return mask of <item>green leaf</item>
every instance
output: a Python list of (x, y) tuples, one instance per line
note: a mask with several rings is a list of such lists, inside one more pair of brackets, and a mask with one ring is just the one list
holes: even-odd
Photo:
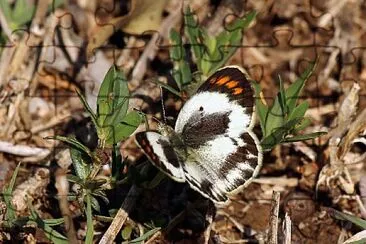
[(240, 18), (236, 19), (233, 23), (229, 24), (225, 27), (226, 31), (231, 32), (237, 30), (241, 30), (248, 27), (250, 24), (255, 18), (257, 14), (256, 11), (251, 11), (250, 13), (245, 16), (243, 17), (245, 18)]
[(94, 197), (92, 196), (90, 196), (92, 209), (93, 209), (99, 213), (100, 213), (100, 209), (101, 211), (100, 206), (98, 200)]
[(7, 21), (11, 21), (12, 19), (12, 10), (10, 4), (10, 2), (6, 1), (0, 1), (0, 8), (4, 15)]
[(104, 190), (100, 189), (101, 190), (97, 190), (92, 193), (93, 196), (97, 196), (98, 197), (102, 200), (107, 204), (109, 204), (110, 203)]
[(93, 223), (92, 206), (92, 202), (90, 193), (88, 192), (86, 195), (86, 206), (87, 206), (85, 210), (86, 211), (87, 223), (87, 229), (85, 242), (86, 244), (90, 244), (93, 243), (93, 239), (94, 231)]
[(60, 225), (64, 223), (64, 218), (59, 218), (55, 219), (45, 219), (43, 220), (45, 224), (49, 225), (50, 226), (55, 226)]
[(129, 137), (137, 128), (140, 124), (141, 123), (143, 118), (142, 118), (141, 114), (136, 111), (130, 111), (123, 119), (123, 121), (115, 126), (114, 127), (110, 136), (106, 139), (106, 143), (110, 145), (114, 144)]
[(68, 242), (67, 238), (55, 230), (43, 220), (41, 219), (33, 207), (29, 204), (28, 204), (30, 211), (31, 214), (29, 218), (32, 221), (44, 232), (46, 236), (51, 242), (63, 244), (67, 244)]
[(182, 40), (180, 35), (175, 29), (171, 29), (170, 34), (170, 43), (171, 45), (169, 50), (170, 54), (170, 58), (174, 61), (180, 61), (184, 59), (184, 55), (183, 52), (184, 52)]
[[(181, 97), (181, 93), (177, 90), (176, 90), (172, 87), (158, 80), (152, 80), (150, 81), (162, 87), (163, 88), (164, 88), (175, 95), (179, 97)], [(175, 74), (173, 73), (173, 77), (175, 77)], [(179, 72), (178, 74), (181, 74), (178, 70), (177, 72)], [(176, 71), (172, 71), (174, 72)]]
[(12, 14), (12, 21), (15, 26), (20, 27), (22, 26), (31, 20), (35, 12), (35, 4), (29, 4), (31, 3), (26, 1), (28, 0), (17, 0), (16, 2), (15, 0), (15, 5)]
[(288, 113), (287, 107), (286, 104), (286, 96), (282, 80), (280, 76), (278, 76), (279, 78), (280, 90), (278, 95), (279, 97), (279, 103), (283, 112), (284, 115), (287, 115)]
[(133, 244), (140, 243), (146, 240), (150, 237), (154, 235), (156, 232), (160, 231), (161, 228), (155, 228), (147, 232), (143, 235), (135, 239), (130, 241), (129, 243), (135, 243)]
[(119, 180), (121, 172), (122, 172), (124, 165), (124, 161), (123, 163), (122, 156), (120, 150), (120, 143), (117, 143), (112, 145), (112, 175), (111, 182), (115, 182)]
[(96, 115), (91, 108), (87, 102), (84, 96), (80, 92), (77, 88), (76, 91), (76, 92), (85, 109), (86, 109), (90, 116), (95, 126), (95, 128), (98, 128), (98, 124)]
[(249, 26), (249, 25), (254, 19), (256, 15), (256, 11), (252, 11), (247, 15), (243, 18), (238, 18), (232, 23), (226, 26), (224, 31), (221, 32), (216, 38), (216, 44), (215, 51), (216, 49), (215, 55), (211, 56), (207, 61), (213, 60), (211, 63), (211, 67), (207, 75), (208, 76), (212, 75), (216, 70), (224, 65), (241, 45), (242, 38), (243, 34), (242, 31)]
[(301, 120), (300, 118), (296, 118), (296, 119), (291, 120), (286, 123), (280, 127), (276, 128), (271, 134), (263, 138), (261, 142), (261, 147), (262, 145), (263, 150), (268, 150), (272, 149), (275, 145), (279, 144), (284, 140), (286, 135), (294, 128), (296, 124), (300, 122)]
[(85, 153), (89, 156), (92, 157), (93, 155), (89, 148), (84, 145), (76, 139), (71, 137), (67, 137), (61, 136), (56, 135), (56, 136), (45, 137), (44, 139), (48, 139), (57, 140), (61, 141), (67, 144), (73, 148), (74, 148)]
[(366, 228), (366, 220), (364, 220), (358, 217), (348, 214), (338, 211), (334, 209), (332, 209), (331, 212), (332, 215), (336, 218), (340, 220), (345, 220), (350, 222), (356, 225), (365, 230)]
[(315, 68), (315, 65), (317, 61), (311, 63), (307, 69), (303, 72), (297, 80), (288, 87), (286, 91), (287, 105), (288, 111), (292, 111), (296, 105), (299, 96), (301, 91), (303, 88), (306, 80), (310, 77), (313, 72)]
[(185, 33), (188, 38), (190, 43), (193, 50), (194, 55), (197, 60), (197, 65), (199, 70), (201, 70), (200, 63), (203, 54), (203, 50), (202, 43), (198, 40), (201, 40), (201, 35), (202, 31), (197, 22), (195, 21), (194, 16), (194, 15), (188, 6), (184, 12)]
[(251, 83), (253, 86), (255, 90), (255, 97), (256, 111), (258, 115), (263, 136), (265, 136), (265, 127), (266, 119), (268, 115), (269, 111), (268, 107), (262, 102), (261, 97), (261, 89), (260, 85), (256, 82), (255, 81), (251, 81)]
[(275, 130), (281, 127), (284, 123), (284, 119), (285, 115), (280, 103), (280, 93), (278, 93), (272, 106), (267, 114), (267, 116), (265, 122), (265, 134), (262, 136), (267, 136), (273, 133), (274, 133)]
[(71, 147), (70, 150), (70, 154), (75, 172), (77, 176), (71, 177), (71, 175), (67, 177), (71, 182), (74, 181), (82, 185), (88, 177), (91, 171), (92, 160), (90, 156), (89, 156), (85, 153), (75, 148)]
[(172, 29), (170, 33), (170, 39), (171, 45), (170, 52), (170, 56), (174, 63), (173, 76), (177, 85), (179, 90), (182, 90), (182, 86), (191, 82), (192, 78), (192, 76), (190, 68), (188, 63), (186, 60), (186, 54), (181, 37), (179, 33), (173, 29)]
[(115, 66), (112, 66), (107, 73), (102, 83), (98, 94), (97, 103), (97, 115), (98, 127), (103, 128), (114, 125), (122, 121), (123, 118), (126, 114), (128, 108), (128, 104), (129, 92), (126, 78), (121, 72), (117, 70)]
[(327, 134), (327, 132), (313, 132), (315, 133), (311, 133), (303, 135), (298, 135), (291, 137), (290, 137), (283, 139), (281, 143), (287, 143), (292, 142), (303, 141), (311, 139), (314, 139), (320, 136)]
[(291, 120), (297, 118), (303, 118), (306, 112), (309, 107), (309, 103), (306, 101), (304, 101), (294, 108), (289, 115), (288, 120)]
[(130, 225), (126, 225), (122, 230), (121, 234), (123, 239), (125, 240), (129, 240), (131, 238), (132, 230), (133, 230), (131, 226)]
[(75, 183), (81, 185), (84, 183), (84, 180), (80, 178), (77, 176), (70, 174), (65, 175), (67, 176), (67, 180), (72, 183)]
[(6, 205), (7, 209), (6, 210), (6, 222), (7, 220), (11, 227), (12, 225), (12, 224), (16, 219), (16, 214), (14, 210), (15, 209), (12, 203), (12, 198), (13, 190), (15, 185), (15, 181), (18, 174), (21, 163), (18, 163), (18, 164), (14, 171), (8, 186), (3, 190), (3, 195), (4, 201)]
[(296, 126), (293, 131), (295, 134), (300, 131), (308, 127), (311, 123), (311, 119), (306, 117), (303, 117), (302, 121), (298, 124)]

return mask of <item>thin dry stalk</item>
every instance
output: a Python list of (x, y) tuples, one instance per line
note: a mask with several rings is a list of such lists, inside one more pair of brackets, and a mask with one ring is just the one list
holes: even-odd
[(112, 243), (127, 219), (129, 213), (133, 208), (137, 199), (140, 194), (140, 189), (135, 185), (133, 185), (129, 191), (122, 205), (115, 216), (111, 224), (101, 239), (99, 243), (100, 244), (107, 244)]
[(291, 227), (292, 223), (289, 215), (287, 214), (289, 213), (286, 213), (285, 218), (284, 226), (285, 242), (283, 243), (287, 244), (291, 244)]
[(278, 218), (279, 212), (280, 196), (280, 192), (278, 192), (274, 191), (273, 193), (272, 200), (270, 216), (270, 226), (268, 238), (268, 243), (271, 244), (277, 244), (278, 242)]
[(63, 216), (65, 223), (65, 227), (67, 234), (67, 236), (69, 243), (78, 243), (77, 237), (72, 218), (70, 209), (69, 208), (69, 203), (67, 198), (69, 191), (69, 185), (68, 181), (66, 177), (66, 171), (61, 168), (57, 170), (56, 175), (56, 182), (55, 186), (58, 191), (58, 198), (60, 210)]

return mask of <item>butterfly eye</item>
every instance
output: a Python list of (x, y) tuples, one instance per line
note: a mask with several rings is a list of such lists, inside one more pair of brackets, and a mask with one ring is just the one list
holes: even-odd
[(199, 111), (203, 111), (203, 107), (201, 105), (199, 108)]

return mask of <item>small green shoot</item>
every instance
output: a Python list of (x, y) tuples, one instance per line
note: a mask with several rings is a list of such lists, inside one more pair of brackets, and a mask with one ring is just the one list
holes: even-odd
[(32, 205), (28, 201), (28, 206), (30, 210), (30, 215), (25, 217), (17, 217), (14, 209), (15, 209), (12, 203), (12, 196), (16, 178), (18, 174), (19, 170), (21, 164), (19, 163), (16, 168), (13, 174), (10, 182), (8, 186), (4, 188), (3, 193), (4, 201), (6, 205), (6, 218), (4, 222), (4, 226), (8, 228), (12, 228), (17, 226), (20, 227), (26, 225), (35, 225), (44, 232), (46, 237), (51, 241), (55, 243), (65, 244), (68, 243), (67, 238), (52, 228), (52, 226), (56, 226), (64, 223), (64, 218), (54, 219), (42, 220), (38, 215)]
[(257, 99), (256, 100), (256, 110), (259, 118), (263, 136), (262, 138), (261, 144), (264, 150), (271, 150), (276, 144), (313, 139), (327, 133), (325, 132), (317, 132), (303, 135), (297, 133), (309, 125), (310, 120), (304, 117), (305, 113), (309, 106), (308, 102), (303, 102), (297, 105), (298, 98), (304, 86), (306, 81), (312, 73), (315, 67), (316, 62), (312, 63), (298, 79), (286, 89), (284, 87), (281, 78), (279, 78), (280, 86), (280, 90), (277, 95), (272, 106), (268, 106), (262, 95), (260, 86), (255, 82), (253, 82), (255, 89)]
[[(173, 61), (174, 67), (173, 72), (173, 76), (177, 84), (179, 91), (188, 92), (190, 96), (198, 85), (191, 84), (194, 77), (200, 84), (200, 81), (204, 80), (227, 62), (241, 44), (243, 34), (243, 30), (247, 28), (254, 19), (256, 15), (254, 11), (249, 13), (245, 17), (237, 19), (226, 27), (223, 31), (216, 36), (209, 36), (206, 31), (200, 27), (189, 7), (185, 8), (184, 18), (185, 26), (184, 33), (188, 40), (190, 49), (186, 50), (181, 35), (173, 29), (170, 33), (170, 41), (172, 46), (170, 49), (170, 56)], [(200, 77), (196, 78), (189, 67), (187, 51), (191, 50), (195, 58)]]

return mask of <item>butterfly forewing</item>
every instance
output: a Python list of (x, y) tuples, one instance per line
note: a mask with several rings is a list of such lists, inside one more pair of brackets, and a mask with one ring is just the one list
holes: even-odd
[(230, 101), (235, 101), (240, 105), (247, 108), (248, 113), (251, 113), (254, 103), (254, 91), (250, 83), (248, 76), (244, 70), (237, 66), (228, 66), (219, 70), (207, 79), (200, 87), (197, 92), (198, 93), (207, 91), (212, 92), (216, 92), (224, 94), (228, 97)]
[(171, 178), (179, 182), (185, 182), (185, 176), (183, 170), (181, 166), (182, 163), (179, 158), (170, 142), (169, 138), (158, 133), (151, 131), (147, 132), (141, 132), (137, 133), (135, 137), (138, 145), (142, 148), (145, 154), (152, 163), (159, 169), (166, 174)]

